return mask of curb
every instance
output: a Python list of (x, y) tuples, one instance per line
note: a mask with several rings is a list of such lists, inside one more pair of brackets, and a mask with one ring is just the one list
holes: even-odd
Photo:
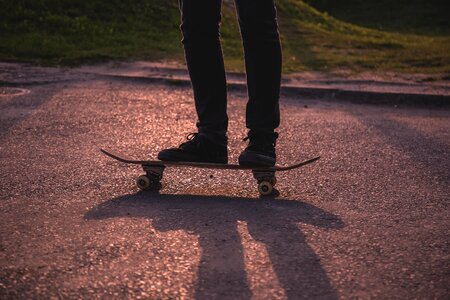
[[(336, 88), (316, 87), (296, 85), (281, 85), (281, 95), (286, 96), (333, 101), (334, 100), (362, 104), (388, 105), (399, 106), (397, 105), (427, 107), (450, 107), (450, 95), (429, 94), (415, 93), (381, 92), (370, 91), (350, 90)], [(161, 76), (131, 76), (112, 74), (92, 74), (86, 73), (92, 76), (89, 80), (94, 80), (98, 78), (109, 80), (115, 80), (148, 83), (161, 83), (179, 86), (191, 86), (189, 78), (177, 77), (170, 78)], [(15, 87), (39, 85), (67, 82), (80, 81), (80, 79), (62, 79), (64, 80), (46, 81), (16, 82), (0, 81), (0, 87)], [(227, 84), (229, 90), (247, 91), (247, 87), (245, 82), (234, 81), (229, 81)]]
[(286, 86), (282, 86), (282, 94), (315, 98), (325, 98), (351, 102), (359, 104), (373, 104), (396, 105), (443, 107), (450, 107), (450, 96), (446, 95), (402, 93), (378, 92), (365, 91), (349, 90), (331, 88), (316, 88), (296, 86), (297, 87)]
[[(334, 88), (325, 88), (304, 86), (281, 85), (281, 94), (285, 96), (298, 96), (313, 99), (320, 99), (325, 100), (329, 99), (343, 101), (360, 104), (373, 104), (398, 105), (432, 107), (450, 107), (450, 95), (425, 94), (415, 93), (398, 93), (349, 90)], [(100, 76), (111, 79), (126, 80), (137, 82), (156, 82), (182, 86), (191, 86), (190, 79), (180, 78), (171, 78), (155, 76), (149, 77), (135, 77), (119, 75), (103, 75)], [(229, 82), (227, 85), (230, 90), (247, 90), (246, 84), (242, 82)]]

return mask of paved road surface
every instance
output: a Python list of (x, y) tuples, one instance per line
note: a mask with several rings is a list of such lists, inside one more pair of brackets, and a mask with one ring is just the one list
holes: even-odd
[[(282, 119), (278, 147), (279, 163), (286, 164), (321, 154), (322, 160), (299, 170), (278, 174), (279, 197), (259, 199), (251, 173), (219, 170), (167, 169), (161, 192), (137, 192), (133, 179), (141, 173), (139, 168), (121, 164), (102, 155), (97, 148), (103, 146), (141, 157), (153, 157), (160, 149), (180, 143), (187, 133), (195, 131), (195, 121), (190, 89), (172, 85), (93, 80), (27, 86), (30, 92), (19, 96), (0, 96), (0, 298), (115, 298), (282, 299), (347, 299), (351, 298), (448, 299), (450, 282), (449, 232), (450, 168), (450, 110), (363, 105), (304, 99), (282, 98)], [(235, 161), (243, 147), (245, 93), (231, 91), (229, 105), (230, 127), (230, 160)]]

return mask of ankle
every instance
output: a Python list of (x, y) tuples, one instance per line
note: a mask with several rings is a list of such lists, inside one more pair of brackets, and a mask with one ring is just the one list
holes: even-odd
[(218, 146), (222, 146), (226, 147), (228, 143), (228, 138), (226, 134), (222, 134), (211, 132), (200, 132), (198, 133), (199, 137), (203, 138), (214, 144)]

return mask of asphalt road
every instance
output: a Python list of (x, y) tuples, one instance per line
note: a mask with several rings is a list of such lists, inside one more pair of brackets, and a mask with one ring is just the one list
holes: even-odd
[[(99, 298), (298, 299), (394, 299), (448, 299), (450, 292), (450, 170), (450, 111), (445, 109), (362, 105), (331, 101), (282, 98), (282, 122), (277, 150), (280, 164), (287, 164), (319, 155), (323, 159), (304, 168), (279, 174), (277, 187), (280, 196), (260, 199), (251, 172), (170, 168), (166, 170), (161, 191), (138, 192), (133, 180), (142, 173), (138, 167), (121, 164), (101, 154), (98, 147), (105, 147), (141, 158), (152, 158), (163, 148), (180, 144), (188, 133), (196, 131), (191, 89), (174, 85), (91, 79), (30, 86), (22, 95), (1, 95), (0, 101), (0, 298)], [(230, 161), (234, 162), (245, 145), (245, 92), (230, 92), (229, 110), (230, 124), (229, 139)]]

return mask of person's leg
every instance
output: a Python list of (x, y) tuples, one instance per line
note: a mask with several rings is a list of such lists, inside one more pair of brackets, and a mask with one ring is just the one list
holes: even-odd
[(228, 123), (227, 111), (227, 98), (226, 81), (223, 57), (222, 53), (219, 30), (221, 18), (221, 0), (179, 0), (182, 17), (182, 23), (180, 27), (182, 32), (186, 61), (193, 87), (196, 109), (198, 117), (197, 127), (199, 132), (215, 138), (221, 138), (225, 137)]
[[(274, 146), (278, 135), (275, 131), (280, 122), (279, 101), (282, 59), (275, 4), (273, 0), (236, 0), (238, 16), (245, 54), (245, 62), (247, 77), (248, 94), (249, 98), (246, 111), (246, 125), (249, 130), (248, 136), (250, 140), (249, 151), (243, 153), (240, 158), (240, 164), (256, 164), (260, 162), (264, 164), (274, 164), (276, 159)], [(260, 152), (258, 156), (252, 155), (256, 152)]]
[(159, 159), (165, 161), (181, 161), (227, 163), (227, 138), (226, 134), (228, 122), (227, 111), (227, 99), (226, 80), (221, 46), (219, 36), (219, 29), (221, 18), (221, 0), (179, 0), (181, 15), (181, 28), (186, 61), (194, 93), (195, 105), (198, 118), (197, 123), (198, 133), (189, 135), (188, 140), (177, 148), (163, 149), (158, 155)]

